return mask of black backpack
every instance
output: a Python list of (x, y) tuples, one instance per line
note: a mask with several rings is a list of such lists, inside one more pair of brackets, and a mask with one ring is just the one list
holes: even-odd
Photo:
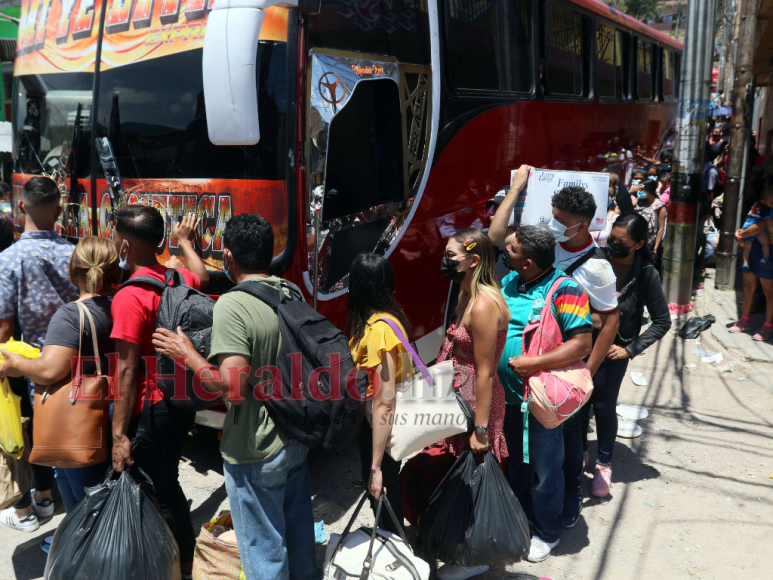
[[(276, 365), (281, 373), (281, 393), (274, 393), (263, 402), (272, 419), (292, 437), (310, 448), (320, 446), (331, 452), (342, 452), (356, 440), (365, 415), (364, 393), (367, 387), (367, 373), (356, 369), (346, 336), (327, 319), (306, 303), (299, 288), (284, 279), (281, 285), (291, 293), (289, 299), (282, 289), (276, 290), (257, 281), (243, 282), (230, 290), (248, 293), (271, 307), (277, 314), (282, 339)], [(320, 369), (328, 369), (317, 373), (312, 394), (309, 380), (313, 372)], [(302, 361), (302, 371), (299, 377), (297, 371), (299, 354)], [(337, 374), (331, 359), (337, 355)]]
[[(157, 315), (156, 328), (164, 328), (176, 333), (178, 325), (191, 341), (197, 352), (207, 359), (210, 351), (212, 330), (214, 302), (209, 296), (185, 284), (184, 278), (178, 270), (170, 268), (166, 272), (166, 283), (152, 277), (140, 276), (129, 279), (121, 287), (138, 284), (148, 284), (158, 288), (162, 291)], [(172, 359), (159, 355), (157, 366), (158, 380), (158, 387), (171, 404), (182, 410), (194, 412), (208, 408), (217, 403), (219, 398), (213, 394), (208, 397), (200, 386), (198, 391), (206, 397), (201, 399), (193, 387), (194, 374), (190, 369), (177, 366)], [(176, 379), (185, 374), (184, 389), (176, 385)]]

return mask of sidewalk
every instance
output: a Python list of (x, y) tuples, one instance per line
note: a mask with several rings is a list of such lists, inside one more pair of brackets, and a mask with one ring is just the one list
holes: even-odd
[(773, 363), (773, 341), (758, 342), (752, 339), (753, 334), (761, 328), (764, 322), (764, 312), (756, 313), (751, 316), (751, 325), (745, 333), (731, 334), (727, 329), (740, 319), (741, 299), (741, 289), (739, 279), (737, 291), (721, 291), (714, 288), (714, 269), (707, 269), (707, 273), (704, 283), (704, 292), (703, 297), (696, 300), (696, 315), (712, 314), (716, 317), (716, 321), (711, 328), (711, 336), (741, 361), (748, 363), (749, 369), (749, 379), (754, 381), (761, 386), (773, 391), (773, 383), (770, 379), (770, 370), (766, 365), (757, 363)]

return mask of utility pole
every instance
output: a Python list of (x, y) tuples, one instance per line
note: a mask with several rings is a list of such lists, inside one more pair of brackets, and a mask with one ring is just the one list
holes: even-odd
[(699, 210), (703, 161), (706, 138), (706, 122), (711, 83), (717, 0), (693, 0), (687, 4), (687, 23), (683, 56), (681, 60), (680, 82), (672, 181), (672, 192), (668, 210), (669, 226), (666, 231), (663, 265), (663, 280), (665, 293), (672, 313), (679, 314), (686, 312), (690, 304), (696, 240), (699, 224)]
[(678, 0), (677, 10), (676, 23), (676, 38), (677, 42), (679, 40), (679, 36), (681, 17), (681, 0)]
[(726, 0), (723, 11), (722, 20), (722, 37), (720, 49), (717, 86), (716, 91), (717, 93), (722, 92), (725, 84), (725, 77), (727, 57), (727, 51), (728, 35), (727, 24), (729, 11), (732, 0)]
[(750, 121), (751, 114), (750, 97), (753, 98), (754, 90), (752, 74), (752, 64), (755, 45), (757, 17), (757, 0), (741, 0), (739, 7), (740, 19), (738, 46), (738, 61), (735, 68), (736, 72), (732, 97), (731, 133), (730, 140), (730, 154), (726, 171), (726, 180), (724, 192), (720, 236), (716, 251), (717, 261), (715, 279), (715, 287), (720, 290), (733, 290), (735, 286), (738, 244), (733, 235), (738, 227), (738, 214), (745, 174), (745, 168), (751, 132)]

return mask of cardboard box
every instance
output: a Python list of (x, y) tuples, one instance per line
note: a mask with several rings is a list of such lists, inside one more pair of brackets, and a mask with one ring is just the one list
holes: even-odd
[[(552, 217), (552, 210), (551, 199), (555, 193), (568, 186), (580, 186), (593, 195), (597, 206), (596, 213), (592, 222), (589, 226), (589, 231), (601, 231), (605, 229), (609, 194), (609, 174), (600, 172), (564, 171), (563, 170), (531, 169), (526, 188), (522, 192), (514, 210), (516, 224), (546, 226)], [(511, 182), (515, 173), (514, 169), (511, 174)]]

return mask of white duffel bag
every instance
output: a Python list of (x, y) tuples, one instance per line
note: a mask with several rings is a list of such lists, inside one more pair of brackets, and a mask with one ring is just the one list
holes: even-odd
[(381, 510), (384, 505), (399, 531), (399, 537), (382, 529), (362, 527), (352, 532), (352, 527), (360, 510), (368, 497), (368, 492), (365, 492), (346, 527), (343, 534), (331, 534), (326, 553), (324, 567), (324, 580), (347, 580), (351, 579), (370, 580), (428, 580), (430, 576), (430, 567), (428, 563), (414, 555), (403, 530), (402, 522), (398, 522), (385, 493), (381, 494), (377, 508), (375, 522), (379, 521)]
[[(384, 451), (395, 460), (399, 461), (445, 438), (469, 432), (474, 428), (475, 415), (469, 404), (453, 387), (455, 371), (453, 360), (445, 361), (428, 368), (422, 361), (396, 323), (390, 319), (382, 318), (392, 329), (411, 357), (418, 372), (407, 380), (396, 385), (396, 399), (392, 429)], [(366, 413), (369, 423), (373, 425), (372, 400), (367, 402)]]

